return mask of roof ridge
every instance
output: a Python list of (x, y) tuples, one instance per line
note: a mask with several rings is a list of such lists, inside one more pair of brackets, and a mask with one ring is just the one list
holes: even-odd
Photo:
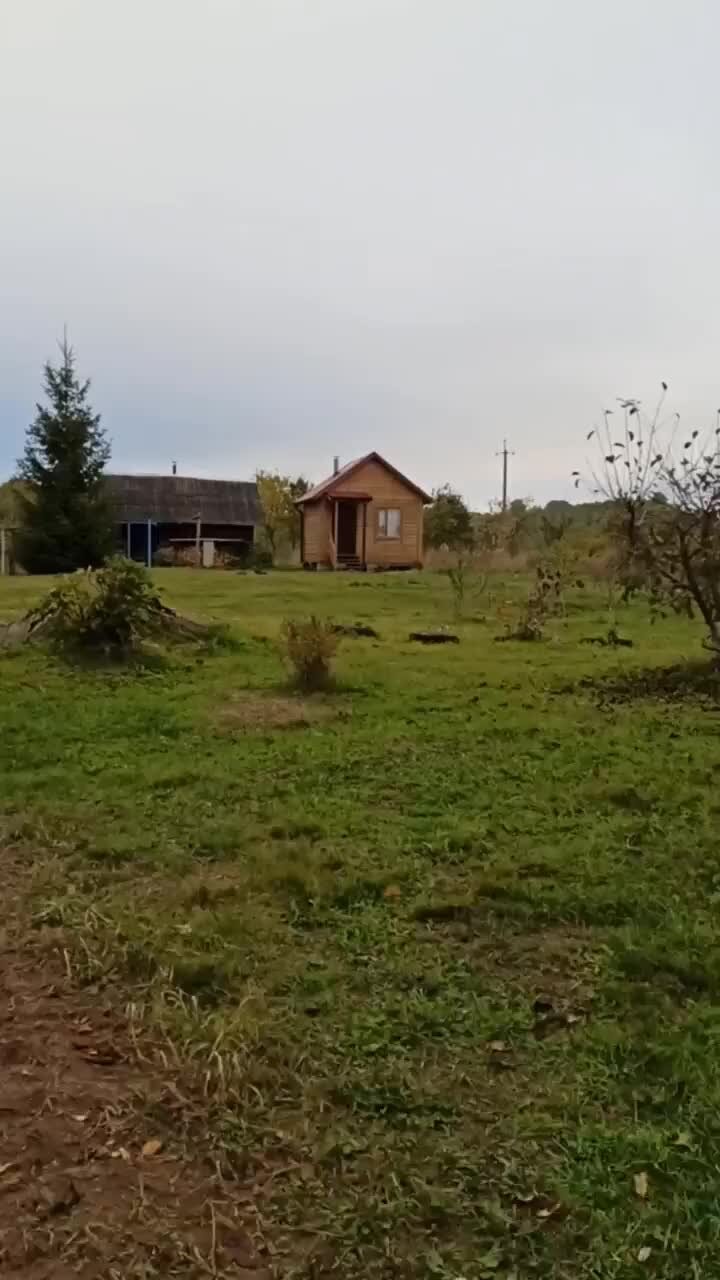
[(296, 501), (297, 506), (313, 501), (332, 491), (336, 484), (346, 478), (359, 467), (371, 461), (375, 461), (392, 473), (404, 484), (420, 496), (425, 503), (432, 502), (431, 496), (391, 464), (381, 455), (374, 450), (349, 462), (309, 490)]

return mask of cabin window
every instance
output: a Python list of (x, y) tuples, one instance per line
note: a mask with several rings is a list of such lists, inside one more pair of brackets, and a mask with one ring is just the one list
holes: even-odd
[(378, 509), (378, 535), (384, 538), (399, 539), (401, 532), (401, 513), (399, 509)]

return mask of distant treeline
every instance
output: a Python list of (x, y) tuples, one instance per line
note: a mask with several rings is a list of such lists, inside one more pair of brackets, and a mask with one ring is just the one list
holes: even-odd
[(612, 501), (583, 502), (575, 504), (562, 499), (552, 500), (542, 507), (527, 500), (517, 499), (512, 502), (506, 512), (498, 511), (474, 514), (473, 521), (478, 546), (488, 549), (506, 548), (512, 554), (549, 547), (564, 540), (591, 539), (604, 540), (615, 505)]

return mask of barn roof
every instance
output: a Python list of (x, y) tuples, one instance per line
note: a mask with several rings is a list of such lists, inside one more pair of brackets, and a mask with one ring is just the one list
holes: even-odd
[(203, 522), (221, 524), (256, 525), (262, 524), (256, 483), (231, 480), (216, 480), (180, 476), (108, 474), (106, 480), (118, 522), (153, 520), (160, 523), (178, 523), (193, 522), (199, 515)]
[[(309, 490), (297, 501), (296, 505), (314, 501), (324, 496), (330, 496), (335, 488), (350, 477), (354, 472), (367, 463), (375, 462), (382, 466), (421, 498), (424, 503), (430, 503), (433, 498), (393, 466), (377, 452), (373, 451), (344, 465), (336, 472), (320, 483)], [(353, 496), (344, 490), (348, 497)]]

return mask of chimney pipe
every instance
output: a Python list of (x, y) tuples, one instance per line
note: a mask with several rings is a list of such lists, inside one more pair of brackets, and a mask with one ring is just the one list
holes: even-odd
[(177, 462), (173, 460), (172, 465), (172, 475), (175, 476), (177, 475)]
[(340, 461), (339, 456), (336, 455), (334, 458), (333, 467), (333, 474), (337, 475), (340, 469)]

